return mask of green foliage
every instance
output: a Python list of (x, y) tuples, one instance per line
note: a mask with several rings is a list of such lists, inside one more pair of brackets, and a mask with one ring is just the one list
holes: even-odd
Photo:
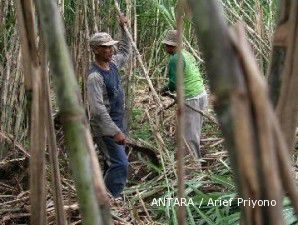
[(132, 121), (133, 121), (131, 130), (132, 129), (133, 130), (132, 137), (135, 139), (139, 139), (143, 140), (148, 141), (152, 140), (152, 132), (150, 131), (150, 127), (147, 121), (146, 122), (142, 122), (142, 119), (144, 115), (144, 111), (142, 109), (138, 108), (134, 108), (132, 111)]
[(66, 39), (68, 44), (71, 44), (71, 41), (73, 41), (73, 36), (75, 23), (76, 9), (77, 6), (79, 1), (71, 0), (65, 0), (64, 5), (64, 11), (65, 9), (64, 17), (64, 21), (66, 33)]
[[(195, 206), (190, 205), (186, 209), (188, 219), (187, 224), (219, 224), (239, 224), (240, 210), (234, 203), (230, 207), (218, 206), (208, 206), (208, 199), (228, 199), (237, 197), (229, 160), (225, 157), (214, 160), (209, 168), (202, 172), (196, 172), (194, 168), (186, 180), (186, 197), (193, 199)], [(136, 9), (137, 17), (137, 45), (140, 51), (151, 76), (157, 85), (161, 85), (165, 77), (164, 69), (166, 65), (167, 56), (161, 43), (166, 31), (175, 27), (175, 10), (176, 0), (151, 0), (147, 1), (137, 1)], [(276, 12), (278, 4), (278, 0), (221, 0), (225, 13), (230, 24), (234, 23), (240, 19), (246, 23), (249, 40), (255, 51), (257, 58), (265, 71), (269, 61), (271, 36), (275, 25)], [(169, 154), (162, 152), (161, 158), (165, 161), (161, 169), (148, 164), (147, 166), (159, 175), (145, 182), (135, 181), (130, 181), (133, 186), (129, 187), (125, 192), (131, 202), (135, 205), (141, 204), (135, 190), (140, 192), (150, 213), (154, 220), (164, 224), (178, 224), (176, 216), (176, 208), (172, 206), (151, 207), (150, 204), (153, 198), (172, 197), (176, 196), (176, 176), (174, 172), (174, 140), (169, 134), (161, 132)], [(114, 37), (118, 30), (117, 16), (114, 7), (113, 0), (100, 1), (99, 11), (95, 19), (90, 12), (92, 10), (91, 1), (64, 0), (64, 20), (68, 45), (79, 49), (74, 42), (79, 34), (75, 32), (76, 21), (79, 10), (86, 10), (87, 23), (90, 27), (88, 36), (93, 33), (92, 24), (99, 18), (98, 30), (108, 32)], [(16, 33), (14, 4), (12, 0), (5, 12), (4, 23), (0, 24), (0, 65), (5, 65), (6, 61), (5, 54), (14, 45), (12, 37)], [(135, 139), (141, 139), (147, 142), (155, 144), (154, 135), (146, 116), (143, 108), (135, 106), (132, 110), (132, 115), (131, 137)], [(199, 47), (194, 37), (191, 20), (186, 16), (184, 26), (184, 39), (185, 47), (192, 50), (199, 55)], [(203, 138), (222, 137), (219, 128), (215, 125), (206, 121), (203, 128)], [(285, 198), (284, 205), (284, 213), (286, 224), (297, 224), (297, 220), (289, 200)], [(134, 79), (136, 89), (144, 89), (142, 74), (135, 67), (134, 72)], [(213, 148), (208, 148), (208, 153), (224, 151), (223, 144)], [(258, 34), (256, 24), (257, 17), (261, 18), (260, 28), (262, 32)], [(124, 12), (126, 7), (125, 1), (121, 1), (121, 7)], [(85, 24), (83, 23), (77, 28), (86, 29)], [(0, 91), (4, 81), (0, 79)], [(25, 131), (28, 125), (24, 123), (22, 125)], [(27, 138), (24, 147), (29, 147)], [(132, 17), (132, 32), (134, 22)]]

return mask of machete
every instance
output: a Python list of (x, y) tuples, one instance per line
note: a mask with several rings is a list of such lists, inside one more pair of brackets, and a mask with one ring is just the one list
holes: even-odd
[(155, 165), (156, 166), (160, 166), (160, 162), (159, 158), (158, 158), (156, 153), (152, 148), (145, 146), (141, 145), (137, 142), (136, 141), (129, 138), (127, 138), (126, 141), (126, 146), (132, 148), (133, 150), (134, 151), (139, 152), (145, 155), (150, 159), (151, 163)]

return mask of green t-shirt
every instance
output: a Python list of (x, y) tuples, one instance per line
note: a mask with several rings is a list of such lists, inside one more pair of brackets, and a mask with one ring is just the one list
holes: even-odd
[[(196, 96), (200, 94), (205, 90), (204, 87), (203, 80), (195, 59), (193, 55), (183, 49), (182, 52), (183, 63), (184, 69), (183, 68), (184, 74), (184, 86), (185, 98), (191, 98)], [(169, 80), (168, 87), (170, 91), (175, 91), (176, 89), (176, 73), (178, 61), (178, 55), (176, 52), (175, 54), (170, 56), (169, 62), (168, 67), (169, 65), (169, 72), (168, 70), (169, 76)]]

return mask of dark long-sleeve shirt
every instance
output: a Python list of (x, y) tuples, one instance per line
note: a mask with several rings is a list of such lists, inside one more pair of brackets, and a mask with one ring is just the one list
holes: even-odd
[[(87, 93), (90, 110), (90, 122), (92, 130), (94, 136), (113, 136), (122, 130), (120, 126), (115, 123), (115, 119), (114, 121), (110, 114), (111, 112), (111, 105), (109, 99), (108, 93), (103, 74), (100, 74), (99, 69), (91, 69), (87, 81)], [(122, 30), (122, 39), (119, 43), (119, 48), (118, 53), (113, 56), (111, 64), (117, 68), (110, 68), (111, 72), (115, 73), (119, 76), (118, 70), (124, 65), (128, 58), (130, 53), (130, 44), (128, 38), (123, 29)]]

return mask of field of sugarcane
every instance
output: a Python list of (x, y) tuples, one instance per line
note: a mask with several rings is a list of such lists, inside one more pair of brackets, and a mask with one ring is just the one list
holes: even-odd
[[(95, 220), (102, 224), (108, 224), (110, 213), (114, 224), (166, 224), (213, 225), (239, 224), (241, 219), (247, 225), (263, 224), (298, 224), (295, 212), (298, 200), (291, 185), (297, 181), (287, 181), (285, 161), (280, 160), (271, 167), (285, 179), (278, 183), (266, 183), (258, 189), (249, 166), (255, 164), (257, 169), (265, 160), (260, 149), (253, 162), (243, 147), (243, 152), (234, 150), (240, 145), (246, 146), (248, 138), (241, 131), (247, 128), (239, 122), (234, 136), (239, 142), (228, 141), (225, 145), (228, 135), (233, 133), (229, 113), (232, 109), (218, 103), (220, 98), (225, 105), (228, 100), (220, 96), (214, 82), (207, 76), (211, 66), (202, 53), (208, 51), (203, 46), (206, 38), (203, 34), (197, 39), (201, 26), (191, 20), (197, 18), (191, 6), (185, 7), (183, 42), (185, 48), (195, 56), (202, 72), (209, 96), (209, 108), (203, 112), (204, 122), (201, 144), (204, 158), (198, 160), (191, 152), (187, 152), (184, 161), (184, 198), (193, 200), (194, 204), (185, 207), (184, 222), (179, 217), (177, 205), (167, 204), (158, 206), (152, 203), (155, 198), (176, 198), (181, 185), (177, 168), (176, 105), (172, 98), (158, 96), (164, 108), (160, 107), (148, 84), (148, 80), (144, 74), (144, 67), (156, 92), (167, 83), (167, 68), (168, 57), (161, 42), (167, 30), (177, 27), (177, 0), (153, 0), (143, 1), (131, 0), (119, 1), (121, 10), (129, 19), (129, 29), (144, 64), (143, 69), (134, 50), (130, 61), (121, 73), (126, 96), (126, 110), (130, 138), (140, 145), (150, 148), (158, 159), (158, 165), (147, 155), (133, 148), (126, 148), (130, 162), (128, 183), (123, 195), (124, 201), (108, 203), (104, 200), (100, 183), (95, 183), (86, 195), (83, 189), (100, 171), (94, 172), (98, 167), (94, 157), (102, 164), (101, 152), (95, 152), (90, 134), (86, 131), (88, 127), (85, 111), (87, 105), (86, 88), (86, 78), (90, 64), (93, 60), (88, 40), (93, 33), (100, 31), (108, 32), (116, 39), (120, 37), (118, 22), (118, 13), (114, 0), (58, 0), (57, 15), (48, 16), (47, 10), (52, 3), (44, 3), (40, 0), (28, 1), (0, 0), (0, 225), (23, 224), (93, 224)], [(223, 17), (231, 27), (241, 20), (246, 33), (247, 41), (261, 76), (269, 79), (272, 68), (272, 39), (279, 20), (280, 4), (278, 0), (214, 0), (223, 8)], [(254, 210), (249, 211), (238, 206), (236, 201), (238, 197), (268, 197), (263, 189), (273, 186), (282, 187), (287, 195), (281, 194), (280, 212), (261, 210), (253, 216)], [(59, 15), (65, 30), (55, 32), (57, 27), (49, 21)], [(92, 204), (83, 206), (85, 197), (91, 201), (102, 203), (97, 208), (99, 215), (92, 211)], [(80, 154), (91, 155), (91, 168), (80, 162)], [(208, 204), (210, 200), (233, 200), (229, 206)], [(296, 152), (291, 151), (291, 173), (297, 169)], [(282, 216), (283, 223), (269, 220), (265, 223), (263, 219), (274, 214)], [(239, 114), (238, 121), (249, 121), (238, 106)], [(253, 120), (259, 116), (251, 116), (255, 131), (263, 127)], [(258, 103), (253, 102), (249, 112), (258, 112)], [(57, 45), (61, 53), (52, 53)], [(247, 180), (241, 178), (243, 174), (249, 174)], [(78, 178), (85, 174), (85, 181)], [(80, 141), (75, 135), (88, 141)], [(244, 80), (250, 82), (248, 75)], [(298, 9), (294, 2), (292, 7)], [(250, 184), (255, 193), (249, 189)]]

